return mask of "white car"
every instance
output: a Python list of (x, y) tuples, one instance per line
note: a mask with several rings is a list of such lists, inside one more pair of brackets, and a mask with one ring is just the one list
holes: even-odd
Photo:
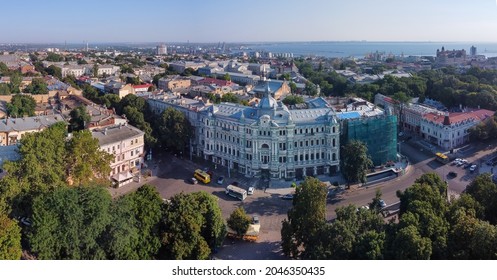
[(249, 195), (253, 195), (254, 193), (254, 189), (255, 191), (254, 187), (249, 187), (247, 193)]
[(476, 170), (477, 166), (478, 165), (473, 165), (469, 168), (470, 172), (474, 172)]
[(384, 200), (379, 200), (379, 203), (381, 208), (385, 208), (387, 205)]

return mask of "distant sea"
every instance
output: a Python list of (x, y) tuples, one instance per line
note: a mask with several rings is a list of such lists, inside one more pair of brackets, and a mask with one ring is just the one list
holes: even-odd
[(246, 46), (252, 51), (263, 51), (275, 53), (293, 53), (294, 57), (305, 56), (344, 57), (353, 57), (360, 58), (366, 56), (368, 53), (381, 52), (388, 54), (410, 56), (436, 56), (436, 50), (445, 47), (446, 50), (461, 49), (465, 49), (469, 56), (471, 46), (476, 46), (478, 55), (484, 55), (487, 57), (497, 57), (497, 43), (445, 42), (379, 42), (357, 41), (350, 42), (284, 42), (270, 43), (250, 44)]

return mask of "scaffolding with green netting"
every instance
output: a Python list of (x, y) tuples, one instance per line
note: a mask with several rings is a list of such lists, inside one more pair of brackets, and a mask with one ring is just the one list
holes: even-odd
[(346, 145), (349, 140), (358, 140), (366, 144), (370, 156), (375, 166), (379, 166), (391, 161), (397, 161), (397, 117), (394, 115), (383, 115), (381, 116), (344, 120), (342, 124), (342, 145)]

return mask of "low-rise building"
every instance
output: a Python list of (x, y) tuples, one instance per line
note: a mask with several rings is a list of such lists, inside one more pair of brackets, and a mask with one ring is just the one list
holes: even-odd
[(0, 120), (0, 146), (16, 145), (22, 138), (25, 134), (30, 133), (37, 132), (41, 131), (58, 122), (65, 121), (62, 115), (58, 114), (50, 115), (32, 117), (16, 118), (7, 118)]
[(429, 113), (424, 116), (421, 122), (421, 136), (426, 140), (446, 150), (449, 150), (467, 143), (469, 142), (469, 129), (472, 127), (477, 125), (481, 122), (494, 115), (494, 112), (489, 110), (480, 109), (478, 110), (452, 113), (446, 112)]
[(93, 137), (98, 139), (101, 150), (113, 155), (114, 155), (114, 160), (110, 163), (111, 170), (110, 177), (116, 187), (120, 187), (129, 183), (135, 178), (139, 179), (139, 175), (142, 167), (144, 156), (144, 132), (130, 125), (126, 124), (94, 130), (92, 132)]
[(191, 86), (191, 80), (186, 78), (183, 78), (179, 76), (169, 76), (171, 77), (166, 77), (159, 79), (158, 83), (158, 87), (159, 89), (172, 91), (178, 89), (182, 89), (187, 88)]

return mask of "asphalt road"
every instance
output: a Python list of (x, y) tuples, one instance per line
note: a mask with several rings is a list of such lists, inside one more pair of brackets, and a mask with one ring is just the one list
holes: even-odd
[[(193, 185), (188, 182), (196, 168), (201, 168), (203, 164), (194, 163), (188, 160), (179, 159), (169, 154), (163, 154), (159, 163), (157, 178), (148, 182), (156, 187), (163, 198), (168, 198), (176, 194), (183, 192), (187, 193), (202, 190), (215, 195), (218, 199), (224, 218), (228, 218), (232, 211), (239, 206), (243, 206), (249, 215), (256, 215), (260, 217), (261, 231), (259, 240), (254, 243), (227, 239), (224, 245), (216, 255), (217, 258), (226, 259), (284, 259), (285, 257), (281, 254), (280, 239), (281, 222), (287, 217), (287, 212), (293, 202), (281, 199), (280, 195), (264, 192), (260, 182), (242, 177), (232, 178), (226, 178), (223, 185), (219, 185), (215, 182), (220, 175), (227, 176), (220, 170), (214, 170), (214, 181), (207, 185), (201, 184)], [(396, 179), (366, 187), (356, 187), (337, 195), (335, 199), (327, 201), (327, 219), (332, 220), (335, 216), (335, 208), (351, 204), (358, 206), (369, 204), (377, 191), (381, 190), (383, 200), (389, 205), (399, 202), (395, 192), (402, 191), (413, 184), (416, 179), (427, 172), (435, 172), (448, 181), (449, 193), (457, 194), (463, 191), (468, 183), (475, 177), (477, 173), (471, 173), (466, 169), (448, 164), (443, 165), (434, 160), (432, 153), (424, 151), (413, 143), (402, 143), (402, 153), (408, 157), (411, 164), (406, 174)], [(232, 181), (239, 181), (241, 187), (246, 187), (250, 184), (258, 188), (255, 193), (242, 202), (226, 195), (223, 190)], [(478, 159), (493, 151), (493, 149), (485, 149), (479, 146), (488, 144), (482, 144), (472, 149), (475, 151), (464, 158), (472, 162), (478, 162)], [(458, 177), (449, 179), (446, 175), (451, 171), (458, 172)]]

